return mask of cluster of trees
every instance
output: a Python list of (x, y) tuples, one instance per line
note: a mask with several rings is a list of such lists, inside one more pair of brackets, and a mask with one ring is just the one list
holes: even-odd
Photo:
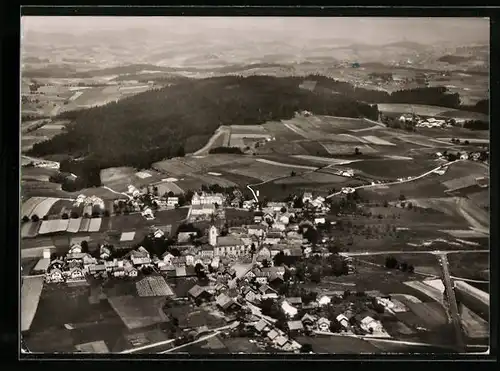
[(413, 273), (414, 271), (414, 266), (405, 262), (400, 262), (394, 257), (391, 256), (386, 258), (385, 263), (385, 267), (388, 269), (398, 269), (402, 271), (403, 272)]
[(219, 154), (223, 153), (232, 154), (243, 154), (243, 152), (240, 147), (221, 147), (223, 146), (219, 147), (211, 148), (209, 151), (210, 154)]
[(464, 122), (463, 127), (470, 130), (489, 130), (489, 122), (480, 120), (468, 120)]
[[(268, 76), (254, 76), (248, 77), (226, 76), (195, 80), (187, 80), (170, 87), (152, 90), (101, 106), (61, 114), (59, 118), (75, 121), (73, 125), (68, 126), (68, 130), (44, 142), (37, 143), (29, 153), (35, 156), (43, 156), (51, 154), (69, 154), (75, 157), (85, 156), (99, 162), (99, 168), (119, 166), (132, 166), (138, 168), (147, 168), (156, 161), (176, 156), (180, 152), (190, 152), (200, 148), (200, 143), (205, 142), (219, 126), (236, 124), (245, 125), (255, 125), (271, 120), (291, 119), (296, 111), (307, 110), (320, 114), (350, 117), (369, 117), (375, 120), (378, 116), (377, 108), (342, 95), (319, 94), (298, 88), (300, 78), (295, 77), (279, 78)], [(232, 85), (232, 89), (225, 88)], [(196, 136), (199, 140), (193, 141)]]
[(329, 90), (332, 92), (343, 94), (353, 99), (370, 103), (403, 103), (429, 105), (439, 106), (451, 108), (460, 108), (461, 106), (459, 93), (449, 94), (447, 87), (429, 87), (401, 90), (390, 93), (386, 92), (355, 87), (350, 83), (338, 81), (321, 75), (310, 75), (307, 79), (317, 81), (316, 89), (322, 91)]

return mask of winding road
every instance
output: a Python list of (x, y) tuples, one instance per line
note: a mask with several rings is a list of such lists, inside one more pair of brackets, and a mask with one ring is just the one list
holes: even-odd
[[(386, 183), (376, 184), (372, 184), (353, 187), (354, 190), (369, 188), (382, 187), (412, 182), (423, 178), (433, 173), (438, 170), (452, 165), (453, 164), (464, 160), (456, 160), (443, 165), (441, 165), (435, 168), (420, 175), (413, 177), (409, 179), (405, 179), (398, 181)], [(342, 193), (341, 191), (331, 194), (326, 197), (327, 199), (333, 197)]]

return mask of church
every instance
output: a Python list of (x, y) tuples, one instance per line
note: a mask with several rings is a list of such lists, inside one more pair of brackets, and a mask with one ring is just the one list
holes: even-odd
[(209, 230), (209, 245), (214, 248), (214, 256), (240, 256), (245, 255), (250, 253), (250, 246), (245, 244), (239, 237), (229, 235), (227, 236), (219, 236), (217, 228), (215, 226), (211, 226)]

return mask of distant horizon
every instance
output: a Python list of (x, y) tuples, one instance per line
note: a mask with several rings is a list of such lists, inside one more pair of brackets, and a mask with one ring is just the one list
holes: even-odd
[(442, 18), (353, 17), (155, 17), (100, 17), (80, 16), (66, 17), (52, 16), (48, 17), (26, 16), (21, 18), (22, 34), (31, 33), (55, 33), (79, 36), (89, 33), (110, 32), (142, 30), (154, 37), (171, 35), (177, 38), (188, 37), (198, 37), (202, 40), (206, 39), (229, 40), (237, 42), (237, 38), (253, 36), (258, 41), (292, 42), (299, 41), (304, 42), (318, 40), (331, 41), (340, 40), (354, 43), (379, 45), (402, 41), (415, 42), (426, 45), (446, 42), (455, 43), (474, 43), (489, 44), (489, 18)]

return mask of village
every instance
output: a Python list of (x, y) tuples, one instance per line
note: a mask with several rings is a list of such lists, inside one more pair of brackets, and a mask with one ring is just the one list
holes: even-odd
[[(372, 296), (368, 293), (341, 291), (329, 296), (318, 296), (317, 291), (300, 288), (302, 282), (315, 279), (315, 272), (303, 271), (299, 263), (308, 259), (327, 259), (341, 268), (338, 274), (350, 274), (355, 272), (352, 260), (326, 248), (327, 239), (318, 240), (318, 228), (330, 222), (324, 218), (330, 207), (323, 197), (314, 197), (309, 191), (289, 202), (269, 202), (261, 208), (255, 200), (244, 200), (243, 206), (253, 211), (253, 223), (230, 227), (225, 222), (221, 228), (215, 213), (222, 211), (230, 198), (223, 194), (200, 193), (193, 194), (189, 221), (206, 220), (207, 229), (202, 231), (189, 222), (175, 234), (167, 227), (152, 227), (146, 240), (153, 244), (167, 246), (164, 253), (155, 256), (155, 249), (131, 245), (129, 249), (119, 249), (104, 243), (90, 253), (87, 241), (83, 240), (70, 246), (68, 252), (61, 256), (46, 250), (32, 272), (45, 275), (45, 285), (105, 284), (115, 280), (134, 281), (139, 297), (163, 297), (166, 303), (163, 308), (171, 324), (179, 322), (174, 315), (176, 307), (186, 308), (186, 303), (215, 311), (228, 322), (234, 324), (227, 336), (250, 336), (262, 350), (271, 348), (280, 351), (299, 351), (302, 346), (293, 337), (299, 335), (332, 334), (359, 335), (389, 337), (376, 315), (399, 305), (388, 297)], [(179, 345), (187, 343), (206, 330), (206, 325), (194, 326), (184, 325), (181, 332), (179, 328), (169, 329)], [(131, 201), (140, 210), (145, 208), (141, 201), (143, 195), (136, 189), (131, 189)], [(173, 282), (178, 279), (189, 280), (183, 294), (177, 293)], [(166, 197), (165, 204), (171, 207), (178, 207), (178, 197)], [(145, 218), (154, 218), (154, 212), (148, 207), (149, 213), (143, 213)]]

